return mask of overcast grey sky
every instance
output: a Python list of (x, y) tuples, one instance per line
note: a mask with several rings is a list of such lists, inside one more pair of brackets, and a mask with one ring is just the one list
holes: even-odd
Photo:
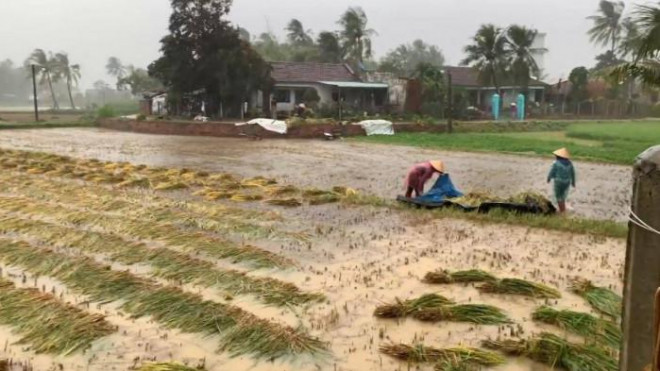
[[(379, 33), (373, 41), (377, 58), (398, 45), (419, 38), (436, 45), (444, 52), (448, 64), (457, 64), (463, 56), (462, 49), (482, 23), (492, 23), (503, 26), (515, 23), (533, 27), (547, 34), (546, 46), (549, 50), (546, 59), (547, 81), (554, 81), (560, 77), (566, 77), (573, 67), (581, 65), (591, 66), (595, 55), (601, 50), (591, 45), (586, 34), (590, 24), (585, 18), (594, 13), (598, 6), (598, 0), (334, 0), (328, 1), (306, 0), (235, 0), (229, 19), (247, 29), (254, 35), (270, 30), (282, 37), (287, 22), (294, 17), (302, 21), (305, 27), (316, 32), (337, 29), (336, 21), (349, 6), (362, 6), (367, 13), (371, 27)], [(34, 48), (69, 52), (71, 60), (82, 65), (83, 88), (100, 79), (112, 81), (105, 73), (104, 67), (108, 57), (117, 55), (124, 63), (145, 67), (158, 56), (160, 38), (165, 35), (170, 11), (168, 0), (0, 0), (0, 60), (9, 58), (20, 64)], [(638, 1), (626, 0), (628, 7)]]

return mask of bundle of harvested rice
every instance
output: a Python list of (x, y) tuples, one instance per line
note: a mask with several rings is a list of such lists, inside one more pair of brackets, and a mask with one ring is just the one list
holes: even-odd
[(273, 179), (269, 179), (264, 177), (259, 176), (259, 177), (252, 178), (250, 179), (246, 179), (240, 182), (240, 184), (244, 187), (263, 187), (277, 184), (277, 181)]
[(358, 191), (354, 189), (346, 187), (340, 186), (336, 186), (332, 188), (333, 192), (338, 194), (342, 196), (354, 196), (358, 194)]
[(451, 300), (437, 294), (427, 294), (418, 298), (404, 301), (402, 301), (397, 298), (396, 303), (383, 305), (377, 307), (374, 312), (374, 316), (381, 318), (399, 318), (404, 317), (418, 310), (425, 308), (434, 308), (454, 304)]
[(297, 199), (291, 198), (287, 199), (271, 199), (264, 202), (268, 204), (276, 206), (293, 207), (297, 207), (302, 206), (302, 202)]
[(480, 205), (485, 202), (500, 202), (505, 200), (493, 194), (486, 192), (474, 191), (466, 194), (462, 196), (457, 198), (449, 199), (449, 201), (462, 205), (467, 206), (471, 206), (475, 207)]
[(267, 194), (271, 196), (281, 196), (296, 193), (300, 192), (299, 191), (299, 189), (291, 185), (283, 186), (278, 186), (272, 185), (274, 186), (269, 186), (265, 188)]
[(154, 188), (154, 190), (159, 190), (164, 191), (171, 190), (188, 189), (189, 185), (185, 183), (179, 182), (173, 181), (175, 182), (161, 182), (157, 184)]
[(453, 348), (439, 349), (425, 346), (422, 344), (409, 345), (403, 344), (388, 344), (380, 346), (380, 352), (400, 360), (406, 361), (412, 363), (441, 362), (453, 362), (457, 360), (475, 365), (488, 366), (496, 366), (504, 363), (505, 359), (497, 353), (474, 348), (457, 347)]
[(468, 304), (466, 305), (461, 305), (445, 306), (433, 308), (422, 308), (417, 310), (412, 313), (413, 318), (421, 321), (430, 322), (450, 321), (453, 322), (465, 322), (486, 325), (504, 324), (513, 322), (498, 308), (493, 306), (474, 304)]
[(310, 188), (312, 189), (307, 189), (303, 191), (303, 196), (306, 197), (312, 197), (325, 195), (330, 194), (332, 194), (332, 192), (327, 191), (314, 188)]
[(519, 279), (501, 279), (503, 280), (489, 281), (484, 283), (476, 288), (479, 290), (486, 293), (505, 294), (519, 295), (540, 298), (561, 298), (561, 295), (559, 291), (543, 284), (531, 282)]
[(332, 193), (327, 193), (321, 195), (308, 197), (307, 199), (310, 205), (316, 206), (317, 205), (322, 205), (331, 203), (335, 203), (340, 201), (340, 197), (336, 194)]
[(511, 197), (507, 200), (508, 202), (521, 204), (532, 205), (539, 207), (543, 212), (549, 212), (552, 204), (550, 200), (545, 196), (541, 194), (531, 191), (523, 192)]
[(577, 278), (571, 282), (571, 289), (573, 292), (587, 300), (592, 307), (599, 311), (612, 317), (617, 318), (621, 316), (622, 304), (622, 297), (606, 288), (596, 286), (590, 281), (585, 279)]
[(190, 367), (177, 363), (145, 363), (136, 371), (203, 371), (204, 369), (203, 367), (199, 368), (194, 368)]
[(117, 183), (117, 187), (122, 188), (128, 188), (132, 187), (143, 188), (149, 188), (151, 187), (151, 183), (149, 179), (145, 177), (134, 177), (132, 178), (124, 181), (118, 184)]
[(611, 322), (596, 317), (590, 314), (565, 310), (558, 311), (547, 306), (544, 306), (537, 309), (532, 316), (534, 320), (557, 326), (575, 334), (583, 336), (589, 339), (593, 339), (599, 343), (609, 346), (615, 349), (619, 349), (621, 344), (622, 336), (622, 332), (619, 326)]
[(606, 349), (593, 345), (585, 345), (572, 343), (553, 334), (543, 333), (536, 337), (526, 340), (517, 341), (513, 340), (488, 340), (483, 342), (483, 346), (489, 349), (498, 350), (513, 356), (524, 356), (538, 362), (543, 363), (552, 367), (572, 371), (618, 371), (618, 365), (616, 360), (611, 357)]
[(441, 284), (462, 283), (483, 282), (496, 280), (496, 277), (484, 271), (478, 270), (471, 270), (452, 272), (445, 270), (439, 270), (434, 272), (430, 272), (425, 275), (423, 282), (431, 284)]
[(235, 194), (229, 198), (233, 201), (242, 202), (259, 201), (263, 199), (263, 196), (258, 194), (252, 194), (238, 193), (240, 194)]

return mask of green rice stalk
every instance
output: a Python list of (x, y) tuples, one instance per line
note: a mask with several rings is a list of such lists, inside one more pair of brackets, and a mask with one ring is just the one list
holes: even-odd
[(374, 316), (381, 318), (399, 318), (404, 317), (416, 311), (426, 308), (435, 308), (452, 304), (454, 303), (450, 300), (437, 294), (427, 294), (418, 298), (410, 300), (402, 301), (397, 298), (395, 303), (382, 305), (377, 307), (374, 312)]
[[(124, 271), (115, 271), (89, 258), (69, 256), (34, 247), (25, 243), (18, 243), (5, 239), (0, 239), (0, 260), (5, 264), (20, 267), (37, 276), (46, 275), (58, 279), (74, 292), (87, 296), (94, 302), (109, 302), (118, 301), (122, 303), (120, 309), (130, 314), (135, 318), (149, 317), (164, 327), (171, 329), (178, 329), (184, 332), (220, 336), (220, 347), (234, 355), (252, 354), (258, 357), (273, 358), (295, 354), (324, 352), (326, 348), (320, 340), (311, 337), (302, 331), (261, 319), (237, 307), (205, 300), (201, 296), (184, 291), (178, 288), (160, 285), (151, 280), (140, 278)], [(255, 344), (256, 335), (261, 339)]]
[(20, 335), (19, 344), (28, 344), (37, 353), (50, 353), (66, 355), (89, 348), (93, 342), (116, 331), (115, 327), (106, 321), (103, 316), (88, 313), (59, 301), (51, 295), (42, 293), (35, 289), (20, 289), (15, 287), (13, 283), (4, 279), (0, 279), (0, 324), (12, 327), (12, 331)]
[(497, 353), (474, 348), (459, 347), (440, 349), (425, 346), (422, 344), (409, 345), (403, 344), (387, 344), (380, 347), (380, 352), (400, 360), (412, 363), (430, 363), (460, 360), (462, 362), (470, 363), (474, 365), (489, 366), (497, 366), (505, 363), (505, 359)]
[(452, 272), (444, 270), (439, 270), (437, 271), (427, 273), (423, 280), (423, 282), (431, 284), (440, 284), (463, 283), (484, 282), (497, 280), (494, 276), (484, 271), (478, 270), (471, 270)]
[(537, 309), (533, 315), (533, 319), (537, 321), (557, 326), (572, 333), (583, 336), (588, 339), (592, 339), (599, 343), (615, 349), (620, 349), (622, 338), (622, 332), (619, 326), (611, 322), (600, 319), (590, 314), (565, 310), (558, 311), (547, 306), (544, 306)]
[(602, 313), (618, 319), (621, 315), (622, 307), (622, 297), (610, 290), (603, 287), (597, 287), (590, 281), (585, 279), (577, 278), (571, 283), (571, 289), (573, 292), (587, 300), (591, 306)]
[(450, 321), (453, 322), (466, 322), (485, 325), (491, 325), (511, 323), (513, 322), (497, 307), (487, 305), (471, 304), (463, 305), (445, 306), (434, 308), (424, 308), (416, 310), (412, 314), (413, 318), (421, 321), (430, 322)]
[(542, 363), (554, 368), (563, 369), (570, 371), (618, 371), (618, 364), (616, 360), (611, 357), (608, 350), (595, 345), (585, 345), (572, 343), (553, 334), (543, 333), (536, 337), (526, 340), (517, 341), (513, 340), (490, 340), (484, 341), (482, 345), (487, 349), (498, 350), (510, 356), (524, 356), (535, 361)]
[(519, 279), (504, 279), (497, 281), (492, 281), (486, 282), (479, 286), (478, 288), (481, 292), (499, 294), (508, 294), (526, 296), (538, 298), (561, 298), (561, 295), (559, 291), (543, 284), (531, 282)]

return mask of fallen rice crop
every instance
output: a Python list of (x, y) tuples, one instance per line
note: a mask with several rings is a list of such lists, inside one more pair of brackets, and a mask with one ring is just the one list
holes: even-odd
[(380, 347), (380, 352), (397, 359), (411, 363), (425, 363), (460, 362), (483, 366), (497, 366), (505, 363), (505, 358), (496, 353), (480, 349), (473, 348), (459, 347), (441, 349), (425, 346), (422, 344), (409, 345), (405, 344), (387, 344)]
[(591, 281), (585, 279), (577, 278), (571, 283), (571, 290), (588, 301), (590, 305), (600, 312), (615, 318), (621, 317), (622, 305), (622, 297), (607, 288), (595, 286)]
[(511, 323), (511, 320), (498, 308), (493, 306), (476, 304), (460, 305), (444, 306), (432, 308), (422, 308), (412, 312), (412, 317), (418, 320), (428, 322), (438, 322), (442, 321), (461, 322), (466, 322), (485, 325), (490, 325)]
[(407, 316), (416, 311), (426, 308), (435, 308), (452, 304), (454, 303), (450, 300), (437, 294), (427, 294), (418, 298), (409, 300), (402, 301), (397, 298), (395, 303), (391, 304), (385, 304), (377, 307), (374, 312), (374, 316), (381, 318), (399, 318)]
[(490, 340), (484, 341), (482, 345), (486, 348), (501, 351), (506, 354), (512, 356), (524, 356), (535, 361), (545, 364), (554, 368), (563, 369), (570, 371), (618, 371), (618, 364), (615, 359), (610, 356), (608, 350), (595, 345), (585, 345), (572, 343), (553, 334), (543, 333), (538, 336), (525, 340), (516, 341), (514, 340)]
[(15, 287), (12, 282), (0, 278), (0, 324), (11, 326), (12, 331), (22, 336), (17, 343), (29, 345), (37, 353), (52, 353), (64, 355), (68, 355), (77, 351), (87, 349), (95, 340), (108, 335), (116, 331), (116, 327), (105, 320), (102, 315), (90, 314), (60, 301), (49, 294), (42, 293), (35, 289), (22, 289)]
[(533, 319), (537, 321), (557, 326), (572, 333), (583, 336), (588, 339), (592, 339), (599, 343), (618, 350), (620, 348), (622, 339), (622, 332), (620, 327), (612, 322), (600, 319), (590, 314), (565, 310), (556, 310), (548, 306), (544, 306), (537, 309), (533, 315)]
[(252, 294), (267, 304), (283, 306), (288, 305), (298, 305), (323, 300), (323, 294), (303, 293), (293, 284), (266, 277), (261, 278), (249, 276), (245, 273), (233, 270), (217, 268), (213, 263), (191, 257), (187, 254), (181, 253), (164, 248), (148, 248), (144, 244), (130, 242), (114, 234), (83, 230), (79, 230), (42, 221), (12, 217), (3, 217), (0, 211), (0, 232), (9, 232), (18, 233), (56, 247), (71, 248), (82, 252), (108, 254), (111, 260), (131, 265), (142, 263), (150, 265), (154, 276), (181, 283), (189, 283), (216, 288), (233, 295)]
[(205, 368), (194, 368), (177, 363), (169, 362), (162, 362), (160, 363), (146, 363), (141, 366), (137, 371), (203, 371)]
[(302, 206), (302, 202), (297, 199), (293, 198), (288, 198), (290, 199), (273, 199), (267, 200), (264, 202), (270, 205), (288, 207), (297, 207)]
[(510, 278), (499, 280), (486, 282), (477, 287), (478, 290), (485, 293), (504, 294), (508, 294), (526, 296), (538, 298), (561, 298), (561, 295), (559, 291), (543, 284), (531, 282), (515, 278), (511, 279)]
[(471, 270), (452, 272), (445, 270), (439, 270), (434, 272), (430, 272), (425, 275), (423, 282), (431, 284), (440, 284), (463, 283), (483, 282), (496, 280), (496, 277), (484, 271), (478, 270)]
[(16, 242), (0, 238), (0, 261), (8, 265), (20, 267), (38, 276), (47, 275), (61, 281), (71, 290), (89, 297), (91, 301), (103, 303), (117, 301), (122, 303), (120, 309), (137, 318), (148, 316), (166, 328), (178, 329), (184, 332), (220, 336), (220, 347), (232, 355), (252, 354), (258, 357), (275, 358), (292, 354), (324, 352), (326, 348), (320, 340), (311, 337), (302, 331), (261, 319), (237, 307), (205, 300), (199, 295), (186, 292), (174, 287), (160, 285), (151, 280), (140, 278), (124, 271), (115, 271), (86, 257), (74, 257), (34, 247), (26, 243)]

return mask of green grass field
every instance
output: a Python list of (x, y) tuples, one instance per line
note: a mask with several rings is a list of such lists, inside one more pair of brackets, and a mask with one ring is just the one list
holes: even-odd
[[(619, 121), (603, 123), (577, 123), (566, 125), (564, 129), (549, 131), (503, 132), (497, 131), (490, 133), (477, 133), (463, 132), (452, 134), (404, 133), (389, 137), (385, 136), (364, 137), (357, 140), (366, 142), (412, 146), (434, 149), (482, 152), (498, 152), (545, 156), (550, 156), (553, 151), (561, 147), (568, 147), (575, 159), (629, 165), (633, 163), (636, 156), (651, 146), (660, 144), (660, 121)], [(481, 125), (479, 131), (484, 131)], [(467, 131), (464, 127), (462, 131)]]

